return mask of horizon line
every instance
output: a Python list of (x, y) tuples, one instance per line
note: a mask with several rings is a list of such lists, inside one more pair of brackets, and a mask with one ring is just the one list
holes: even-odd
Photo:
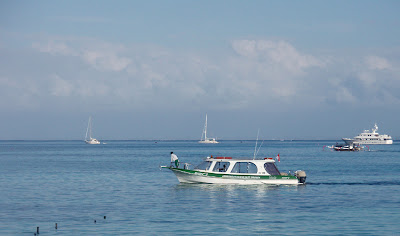
[[(197, 139), (103, 139), (99, 141), (200, 141)], [(82, 141), (84, 142), (86, 140), (78, 139), (0, 139), (0, 141)], [(264, 139), (260, 141), (278, 141), (282, 142), (299, 141), (336, 141), (338, 140), (343, 141), (340, 139)], [(220, 139), (217, 141), (256, 141), (256, 139)], [(393, 141), (400, 141), (400, 139), (393, 139)]]

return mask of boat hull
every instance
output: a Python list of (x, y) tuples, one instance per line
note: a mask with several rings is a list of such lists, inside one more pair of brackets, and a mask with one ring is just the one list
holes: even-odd
[(88, 144), (100, 144), (100, 141), (96, 140), (86, 140), (85, 142)]
[(220, 142), (213, 140), (201, 140), (203, 141), (199, 141), (199, 143), (206, 144), (217, 144)]
[(367, 140), (354, 140), (354, 143), (356, 143), (360, 145), (388, 145), (393, 144), (393, 140), (371, 140), (373, 141)]
[(283, 185), (296, 185), (301, 184), (298, 179), (294, 176), (285, 176), (279, 175), (275, 176), (267, 175), (255, 175), (225, 174), (221, 174), (217, 173), (200, 171), (169, 167), (163, 167), (171, 170), (175, 174), (178, 179), (180, 183), (195, 183), (218, 184), (260, 184)]
[(355, 144), (360, 145), (388, 145), (393, 144), (393, 140), (372, 140), (354, 139), (342, 138), (342, 139), (347, 145), (351, 145)]
[(341, 139), (348, 145), (353, 145), (354, 139), (344, 138)]

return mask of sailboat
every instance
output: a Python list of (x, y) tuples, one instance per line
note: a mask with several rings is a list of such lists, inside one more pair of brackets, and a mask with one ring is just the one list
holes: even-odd
[[(99, 141), (91, 136), (92, 134), (92, 126), (91, 117), (89, 117), (88, 125), (85, 138), (85, 142), (88, 144), (100, 144), (100, 141)], [(88, 133), (89, 135), (89, 140), (88, 137)]]
[[(201, 139), (199, 142), (200, 143), (206, 143), (215, 144), (220, 143), (214, 138), (207, 138), (207, 113), (206, 115), (205, 125), (204, 127)], [(203, 138), (204, 136), (204, 140)]]

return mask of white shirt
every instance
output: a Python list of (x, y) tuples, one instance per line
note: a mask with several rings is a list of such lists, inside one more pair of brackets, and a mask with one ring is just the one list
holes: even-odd
[(173, 154), (171, 154), (171, 162), (174, 162), (175, 160), (179, 160), (178, 159), (177, 155)]

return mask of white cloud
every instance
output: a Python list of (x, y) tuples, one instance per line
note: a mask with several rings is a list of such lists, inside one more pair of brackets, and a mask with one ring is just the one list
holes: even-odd
[(82, 56), (83, 60), (97, 69), (101, 70), (105, 70), (120, 71), (126, 68), (131, 62), (132, 61), (128, 58), (124, 57), (119, 57), (113, 53), (98, 51), (87, 51), (89, 50), (82, 52)]
[(387, 59), (381, 57), (375, 56), (369, 56), (365, 58), (365, 62), (369, 69), (374, 70), (380, 70), (391, 69), (391, 66)]
[(325, 63), (313, 56), (305, 54), (302, 54), (297, 50), (290, 44), (284, 41), (256, 40), (235, 40), (232, 44), (233, 48), (239, 55), (258, 60), (266, 60), (266, 63), (272, 63), (280, 65), (289, 70), (295, 73), (301, 72), (304, 69), (311, 67), (321, 67), (325, 66)]
[(341, 87), (340, 89), (339, 87), (336, 93), (336, 101), (340, 103), (348, 103), (353, 104), (357, 102), (357, 99), (353, 95), (349, 89), (345, 87)]
[[(79, 57), (85, 62), (92, 66), (98, 70), (104, 70), (119, 71), (124, 70), (131, 62), (130, 58), (119, 56), (116, 54), (125, 48), (118, 45), (112, 45), (105, 43), (93, 42), (85, 40), (83, 47), (72, 46), (74, 41), (75, 44), (77, 39), (63, 39), (66, 41), (71, 41), (70, 46), (69, 47), (65, 41), (64, 43), (62, 39), (57, 39), (57, 43), (55, 40), (49, 40), (48, 42), (40, 43), (37, 42), (32, 44), (32, 48), (33, 48), (41, 52), (48, 53), (52, 55), (70, 56)], [(86, 49), (91, 48), (93, 49)]]
[(32, 47), (35, 49), (39, 50), (41, 52), (48, 53), (54, 55), (58, 54), (65, 55), (77, 56), (78, 54), (76, 51), (66, 45), (67, 44), (63, 42), (59, 42), (49, 41), (46, 43), (32, 43)]
[(398, 71), (393, 70), (392, 63), (384, 57), (376, 56), (368, 56), (363, 58), (363, 63), (355, 67), (357, 72), (357, 79), (361, 82), (360, 85), (362, 85), (364, 90), (374, 96), (380, 96), (379, 93), (388, 93), (384, 91), (388, 88), (392, 88), (398, 86), (395, 80), (391, 79), (399, 76)]
[(51, 79), (51, 85), (52, 83), (50, 90), (51, 95), (56, 96), (71, 96), (74, 88), (71, 82), (67, 81), (63, 79), (59, 76), (57, 75), (53, 75)]
[(375, 86), (376, 82), (376, 78), (374, 74), (368, 71), (361, 71), (358, 75), (358, 77), (363, 83), (367, 88), (371, 88), (371, 87)]
[[(391, 74), (386, 74), (387, 80), (376, 79), (396, 64), (383, 57), (370, 56), (365, 58), (357, 55), (352, 58), (344, 58), (340, 55), (314, 55), (308, 52), (301, 52), (293, 44), (280, 40), (233, 40), (231, 49), (238, 54), (220, 53), (217, 58), (213, 52), (175, 51), (157, 46), (129, 45), (111, 44), (88, 39), (81, 40), (75, 39), (56, 39), (42, 44), (36, 43), (32, 48), (43, 53), (36, 60), (41, 68), (37, 75), (16, 79), (13, 84), (3, 81), (4, 90), (17, 91), (27, 98), (22, 102), (42, 103), (48, 98), (62, 100), (74, 107), (76, 104), (93, 107), (102, 107), (107, 104), (115, 109), (149, 108), (174, 108), (197, 109), (201, 107), (219, 110), (234, 110), (258, 108), (287, 110), (293, 107), (301, 107), (322, 106), (327, 100), (329, 104), (356, 104), (361, 106), (370, 102), (398, 97), (393, 88), (399, 87), (398, 72), (391, 70)], [(41, 67), (39, 61), (46, 58)], [(28, 77), (34, 78), (30, 85)]]

